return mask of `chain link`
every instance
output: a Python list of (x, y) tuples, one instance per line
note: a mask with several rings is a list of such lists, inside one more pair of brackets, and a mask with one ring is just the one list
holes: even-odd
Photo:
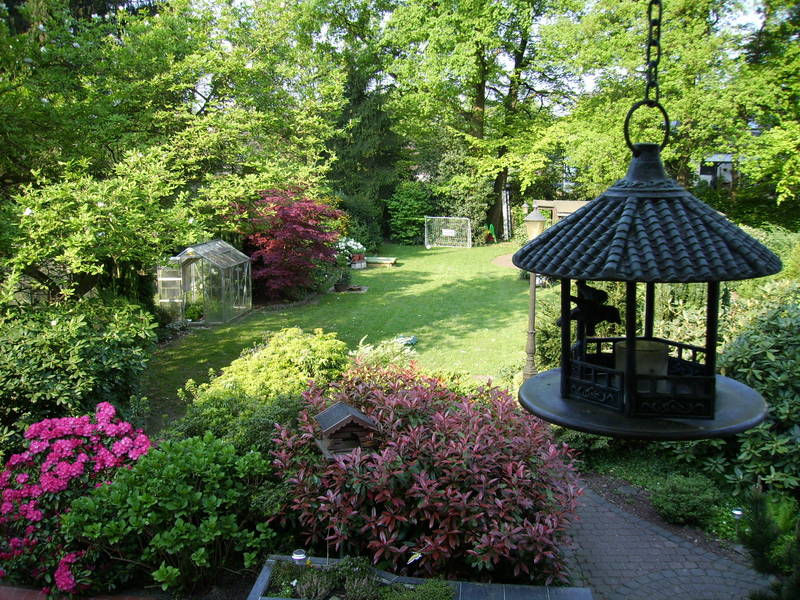
[[(659, 102), (660, 96), (660, 92), (658, 80), (658, 68), (662, 53), (660, 44), (662, 13), (662, 5), (661, 0), (650, 0), (648, 7), (648, 36), (646, 54), (646, 78), (645, 101), (649, 106)], [(653, 96), (651, 99), (651, 92)]]

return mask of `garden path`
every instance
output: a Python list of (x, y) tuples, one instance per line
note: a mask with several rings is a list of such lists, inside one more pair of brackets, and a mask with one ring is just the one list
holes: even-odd
[(621, 509), (586, 487), (584, 495), (579, 499), (578, 519), (569, 530), (574, 542), (569, 558), (570, 570), (575, 576), (574, 585), (584, 585), (591, 588), (596, 600), (674, 600), (678, 598), (689, 600), (745, 600), (750, 592), (767, 586), (767, 579), (746, 566), (696, 546), (689, 540), (681, 538), (662, 528)]

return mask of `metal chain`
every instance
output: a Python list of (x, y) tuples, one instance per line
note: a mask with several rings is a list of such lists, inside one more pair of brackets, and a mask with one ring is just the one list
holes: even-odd
[[(651, 103), (658, 103), (660, 98), (660, 91), (658, 81), (658, 68), (662, 54), (660, 42), (662, 13), (662, 5), (661, 0), (650, 0), (648, 7), (648, 37), (646, 53), (646, 81), (645, 100), (649, 106)], [(651, 99), (651, 91), (655, 97)]]
[(646, 54), (646, 86), (644, 99), (634, 103), (626, 116), (623, 129), (626, 143), (634, 155), (638, 155), (638, 151), (632, 142), (630, 136), (630, 123), (632, 115), (638, 108), (645, 106), (658, 109), (661, 113), (664, 123), (664, 136), (661, 146), (661, 150), (668, 144), (670, 132), (670, 122), (667, 112), (660, 103), (660, 92), (658, 80), (658, 69), (662, 53), (660, 41), (662, 14), (662, 0), (649, 0), (648, 9), (648, 36)]

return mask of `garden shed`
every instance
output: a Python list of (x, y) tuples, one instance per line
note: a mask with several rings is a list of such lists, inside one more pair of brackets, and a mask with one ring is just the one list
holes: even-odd
[(157, 269), (158, 301), (160, 306), (178, 318), (209, 323), (221, 323), (228, 322), (248, 312), (252, 306), (251, 265), (250, 258), (223, 240), (214, 240), (189, 247), (169, 260), (170, 264)]

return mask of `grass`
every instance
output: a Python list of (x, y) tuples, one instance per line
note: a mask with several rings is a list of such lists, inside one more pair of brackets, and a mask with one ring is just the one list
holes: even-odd
[[(258, 310), (231, 324), (195, 331), (158, 351), (152, 360), (145, 384), (145, 393), (150, 398), (152, 414), (174, 416), (182, 411), (175, 392), (189, 379), (207, 381), (209, 369), (219, 370), (238, 357), (242, 350), (260, 341), (265, 333), (288, 327), (333, 331), (353, 350), (364, 336), (370, 344), (401, 335), (417, 335), (418, 362), (423, 368), (465, 371), (476, 376), (496, 376), (506, 368), (522, 368), (527, 331), (528, 281), (519, 279), (517, 269), (494, 264), (492, 260), (517, 249), (510, 243), (466, 249), (432, 248), (387, 245), (381, 248), (380, 255), (398, 257), (398, 266), (353, 271), (353, 284), (369, 287), (366, 293), (324, 294), (306, 305), (275, 307)], [(543, 296), (554, 292), (546, 290), (539, 294)]]

